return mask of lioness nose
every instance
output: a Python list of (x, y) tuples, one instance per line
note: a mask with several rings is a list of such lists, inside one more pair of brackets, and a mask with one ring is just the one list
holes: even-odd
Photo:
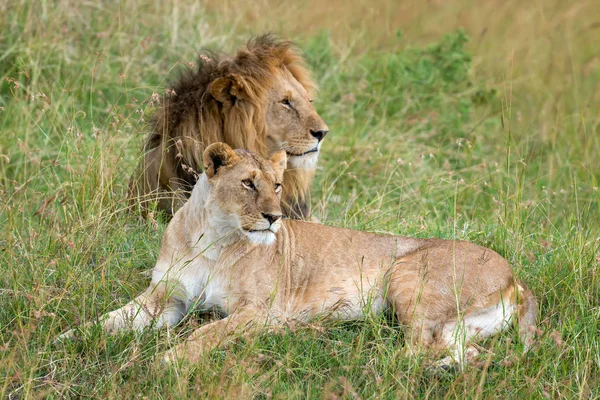
[(319, 142), (325, 137), (328, 132), (328, 130), (321, 130), (315, 131), (311, 130), (311, 135), (316, 138)]
[(262, 213), (262, 216), (269, 221), (270, 224), (272, 224), (282, 217), (281, 216), (281, 215), (270, 214), (266, 213)]

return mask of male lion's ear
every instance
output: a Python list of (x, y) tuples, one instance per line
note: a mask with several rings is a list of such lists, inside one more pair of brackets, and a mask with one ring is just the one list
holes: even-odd
[(285, 151), (281, 150), (273, 154), (270, 159), (276, 172), (280, 179), (283, 179), (283, 175), (286, 168), (287, 160), (287, 156)]
[(217, 172), (219, 168), (230, 165), (239, 159), (237, 155), (230, 146), (224, 143), (218, 142), (210, 145), (206, 148), (203, 154), (203, 164), (205, 173), (210, 180)]
[(215, 99), (221, 103), (228, 102), (235, 104), (236, 100), (241, 99), (246, 99), (247, 97), (248, 88), (244, 79), (240, 76), (236, 74), (232, 74), (228, 76), (215, 79), (210, 86), (210, 92)]

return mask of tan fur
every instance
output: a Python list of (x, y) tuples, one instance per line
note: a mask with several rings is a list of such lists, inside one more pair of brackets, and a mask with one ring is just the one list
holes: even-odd
[(194, 361), (203, 352), (231, 340), (235, 334), (293, 320), (307, 321), (319, 316), (343, 319), (362, 319), (368, 313), (393, 311), (407, 329), (408, 347), (412, 349), (426, 348), (450, 353), (442, 364), (466, 361), (477, 353), (471, 342), (505, 330), (516, 317), (521, 325), (522, 338), (526, 339), (529, 326), (535, 324), (536, 306), (534, 297), (514, 276), (507, 261), (493, 251), (468, 242), (413, 238), (348, 230), (300, 221), (279, 219), (270, 225), (264, 218), (281, 214), (277, 190), (285, 158), (283, 153), (276, 154), (270, 162), (250, 152), (231, 149), (222, 143), (207, 147), (203, 158), (207, 173), (200, 178), (189, 201), (176, 214), (166, 230), (150, 288), (141, 296), (122, 308), (110, 313), (101, 320), (108, 331), (126, 327), (141, 328), (156, 320), (155, 326), (178, 323), (194, 301), (219, 309), (228, 317), (204, 326), (166, 355), (167, 360), (184, 357)]
[[(302, 154), (321, 145), (312, 135), (310, 131), (327, 131), (327, 127), (310, 103), (316, 87), (301, 55), (290, 42), (277, 40), (268, 34), (252, 39), (232, 57), (212, 55), (199, 58), (197, 69), (186, 71), (172, 86), (170, 92), (152, 120), (152, 132), (145, 145), (143, 160), (130, 180), (129, 195), (134, 205), (140, 205), (144, 213), (150, 205), (157, 201), (157, 208), (171, 214), (183, 205), (202, 170), (201, 156), (207, 145), (217, 142), (224, 142), (235, 148), (252, 150), (266, 157), (282, 149), (291, 154)], [(290, 164), (285, 177), (286, 184), (283, 196), (284, 215), (294, 218), (309, 217), (309, 195), (316, 165), (318, 151), (296, 159), (296, 165)], [(281, 104), (287, 98), (292, 104), (291, 108)]]

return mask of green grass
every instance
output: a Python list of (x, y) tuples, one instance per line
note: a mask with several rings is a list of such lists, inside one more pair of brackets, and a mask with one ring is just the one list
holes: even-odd
[[(179, 64), (193, 60), (197, 49), (204, 46), (233, 50), (248, 37), (240, 32), (262, 24), (226, 18), (215, 10), (142, 1), (79, 6), (62, 2), (15, 2), (0, 6), (0, 187), (0, 391), (1, 397), (175, 397), (341, 398), (446, 398), (600, 398), (600, 130), (598, 88), (600, 77), (588, 26), (572, 32), (566, 22), (564, 42), (548, 35), (558, 47), (551, 60), (523, 73), (540, 45), (534, 41), (526, 59), (514, 58), (507, 64), (496, 62), (463, 32), (450, 30), (426, 43), (415, 41), (415, 26), (387, 35), (384, 46), (364, 39), (369, 31), (356, 32), (356, 42), (327, 31), (294, 36), (306, 51), (322, 90), (315, 104), (332, 130), (324, 145), (312, 201), (315, 212), (325, 224), (415, 236), (465, 239), (490, 247), (509, 260), (540, 301), (540, 318), (536, 349), (509, 368), (497, 364), (517, 349), (513, 331), (483, 343), (491, 351), (463, 372), (436, 374), (426, 370), (426, 357), (406, 358), (401, 327), (383, 316), (356, 323), (317, 322), (312, 326), (241, 339), (235, 346), (206, 355), (195, 369), (157, 366), (152, 357), (211, 316), (195, 313), (173, 330), (110, 337), (92, 328), (81, 341), (51, 344), (62, 330), (92, 320), (126, 302), (146, 287), (165, 224), (143, 222), (126, 210), (126, 182), (139, 155), (152, 93), (162, 93)], [(507, 48), (499, 35), (498, 48)]]

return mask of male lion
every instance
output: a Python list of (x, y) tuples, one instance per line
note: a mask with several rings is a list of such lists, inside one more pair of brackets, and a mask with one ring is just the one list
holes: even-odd
[(173, 84), (165, 101), (152, 120), (153, 129), (145, 145), (145, 156), (130, 181), (129, 196), (135, 204), (140, 204), (145, 212), (151, 202), (156, 201), (159, 209), (171, 214), (183, 205), (194, 185), (202, 165), (199, 157), (206, 146), (216, 142), (224, 142), (236, 148), (252, 150), (266, 157), (283, 149), (288, 153), (288, 168), (284, 175), (285, 187), (282, 199), (282, 208), (285, 216), (293, 218), (305, 218), (309, 216), (309, 194), (322, 141), (329, 129), (310, 103), (315, 87), (302, 57), (291, 42), (277, 40), (268, 34), (251, 40), (232, 57), (224, 56), (199, 57), (196, 69), (189, 69)]
[[(259, 329), (291, 319), (306, 321), (321, 315), (342, 319), (361, 319), (368, 312), (392, 310), (407, 328), (410, 343), (449, 352), (442, 364), (465, 360), (475, 355), (477, 350), (469, 343), (505, 330), (515, 318), (519, 324), (520, 334), (526, 345), (537, 314), (536, 300), (531, 293), (513, 274), (507, 261), (493, 251), (467, 242), (412, 238), (355, 231), (282, 218), (280, 203), (286, 156), (284, 151), (276, 153), (268, 160), (245, 150), (232, 150), (227, 144), (218, 143), (208, 146), (203, 155), (205, 172), (197, 182), (190, 199), (176, 214), (166, 229), (150, 287), (133, 301), (101, 318), (104, 328), (109, 331), (127, 328), (141, 328), (154, 323), (155, 327), (179, 323), (194, 302), (220, 309), (227, 317), (199, 328), (190, 338), (167, 353), (166, 360), (182, 357), (194, 360), (203, 352), (230, 340), (234, 333)], [(62, 336), (72, 336), (72, 330)]]

